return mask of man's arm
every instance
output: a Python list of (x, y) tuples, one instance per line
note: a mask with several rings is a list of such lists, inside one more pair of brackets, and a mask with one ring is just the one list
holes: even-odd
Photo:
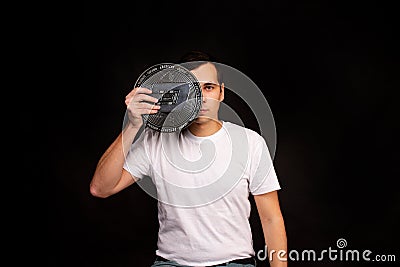
[[(268, 257), (270, 261), (270, 267), (287, 267), (287, 261), (281, 259), (287, 259), (287, 239), (283, 216), (282, 215), (279, 203), (277, 191), (273, 191), (268, 193), (258, 195), (254, 195), (254, 197), (258, 212), (261, 222), (265, 240), (268, 252)], [(279, 251), (284, 251), (285, 253), (281, 252)], [(271, 252), (273, 252), (271, 257)]]
[(135, 182), (138, 179), (132, 177), (130, 173), (123, 169), (123, 167), (127, 153), (139, 129), (135, 128), (128, 124), (127, 126), (119, 135), (103, 154), (98, 163), (90, 185), (90, 191), (93, 196), (104, 198), (114, 194), (122, 190)]
[(139, 130), (143, 124), (142, 114), (154, 114), (158, 112), (159, 106), (149, 103), (150, 102), (155, 103), (159, 100), (149, 95), (152, 91), (146, 88), (135, 88), (126, 96), (125, 101), (128, 113), (128, 123), (120, 134), (104, 153), (97, 164), (96, 169), (90, 184), (90, 191), (93, 196), (104, 198), (116, 193), (134, 183), (137, 179), (123, 168), (126, 156)]

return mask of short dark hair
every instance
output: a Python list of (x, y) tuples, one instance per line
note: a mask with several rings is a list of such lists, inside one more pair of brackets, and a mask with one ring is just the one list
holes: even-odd
[(216, 67), (217, 73), (217, 78), (219, 83), (222, 84), (222, 73), (219, 68), (218, 65), (213, 63), (219, 63), (219, 61), (215, 56), (203, 51), (199, 50), (190, 50), (181, 56), (181, 57), (178, 61), (178, 63), (185, 63), (185, 67), (190, 70), (196, 69), (198, 67), (206, 63), (211, 63)]
[(199, 61), (208, 61), (217, 62), (217, 61), (216, 57), (206, 52), (198, 50), (190, 50), (181, 56), (178, 63), (188, 62)]

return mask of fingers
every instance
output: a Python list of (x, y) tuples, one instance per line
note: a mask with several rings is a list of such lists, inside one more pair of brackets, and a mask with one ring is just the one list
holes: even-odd
[(159, 109), (160, 111), (160, 106), (158, 105), (153, 104), (145, 102), (140, 102), (132, 101), (127, 105), (128, 109), (129, 110), (135, 114), (139, 114), (138, 115), (142, 114), (153, 113), (153, 112), (156, 113)]
[(133, 104), (135, 109), (152, 109), (159, 110), (161, 106), (145, 102), (136, 102)]
[(154, 97), (149, 95), (152, 91), (146, 88), (138, 87), (132, 90), (125, 98), (125, 103), (131, 115), (135, 118), (137, 118), (144, 114), (155, 114), (160, 110), (160, 106), (155, 104), (158, 102), (158, 99)]
[(152, 103), (156, 103), (158, 100), (158, 99), (147, 94), (153, 93), (152, 92), (152, 91), (146, 88), (138, 87), (134, 89), (125, 97), (125, 102), (128, 107), (132, 101), (136, 102), (140, 102), (145, 101)]
[(135, 96), (135, 101), (145, 101), (149, 102), (154, 103), (158, 102), (158, 99), (154, 97), (150, 96), (146, 94), (139, 94)]
[(142, 109), (141, 111), (140, 109), (140, 114), (154, 114), (158, 112), (160, 110), (158, 109)]
[(137, 87), (133, 89), (126, 97), (126, 98), (131, 97), (132, 97), (137, 94), (150, 94), (153, 92), (150, 89), (142, 87)]

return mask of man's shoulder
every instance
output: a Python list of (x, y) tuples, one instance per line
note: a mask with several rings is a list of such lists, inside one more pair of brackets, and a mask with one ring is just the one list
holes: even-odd
[(261, 136), (258, 132), (245, 126), (237, 124), (237, 123), (232, 122), (228, 121), (224, 121), (224, 127), (225, 127), (237, 130), (243, 130), (250, 134), (257, 136)]
[(224, 121), (224, 127), (226, 127), (226, 129), (236, 131), (241, 131), (245, 133), (247, 137), (251, 140), (261, 140), (263, 137), (256, 131), (245, 126), (239, 125), (239, 124), (228, 121)]

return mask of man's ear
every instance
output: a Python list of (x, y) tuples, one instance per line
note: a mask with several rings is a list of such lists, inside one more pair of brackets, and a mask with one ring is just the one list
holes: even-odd
[(221, 103), (224, 99), (224, 84), (223, 82), (220, 86), (220, 95), (219, 100)]

